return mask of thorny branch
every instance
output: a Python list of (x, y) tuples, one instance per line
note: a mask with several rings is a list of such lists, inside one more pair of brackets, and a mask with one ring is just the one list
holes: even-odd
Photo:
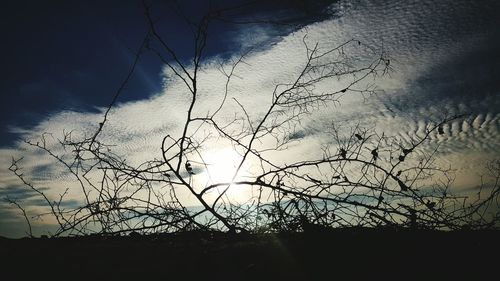
[[(356, 226), (426, 228), (432, 229), (491, 228), (499, 225), (500, 163), (494, 163), (490, 168), (495, 180), (492, 186), (480, 190), (476, 200), (453, 194), (450, 189), (453, 182), (451, 170), (436, 166), (434, 162), (437, 147), (430, 153), (422, 147), (425, 143), (443, 133), (443, 126), (462, 116), (452, 116), (427, 127), (422, 135), (415, 134), (413, 143), (356, 126), (346, 135), (334, 123), (329, 130), (332, 141), (321, 148), (322, 155), (285, 164), (270, 156), (269, 152), (286, 151), (295, 140), (296, 127), (316, 109), (338, 103), (341, 96), (359, 93), (366, 95), (376, 94), (377, 89), (364, 83), (391, 72), (390, 61), (386, 54), (354, 39), (329, 49), (323, 49), (316, 43), (310, 44), (304, 35), (304, 62), (299, 71), (287, 82), (277, 83), (269, 94), (270, 100), (262, 114), (256, 117), (237, 98), (229, 99), (232, 79), (251, 52), (246, 51), (231, 63), (228, 71), (222, 64), (220, 69), (225, 78), (223, 98), (209, 114), (197, 115), (195, 109), (198, 105), (198, 89), (210, 22), (218, 20), (228, 21), (224, 16), (230, 9), (211, 11), (197, 23), (190, 22), (194, 33), (194, 51), (192, 62), (184, 63), (158, 30), (149, 5), (143, 1), (149, 30), (124, 81), (116, 92), (95, 133), (89, 137), (75, 137), (71, 131), (56, 141), (69, 155), (59, 156), (45, 134), (37, 141), (25, 141), (29, 145), (45, 152), (60, 163), (79, 186), (68, 186), (56, 201), (27, 179), (19, 165), (20, 159), (13, 159), (10, 169), (24, 184), (44, 199), (59, 228), (53, 235), (117, 234), (134, 232), (151, 233), (176, 232), (197, 229), (235, 231), (314, 231), (327, 228)], [(180, 136), (165, 135), (160, 145), (161, 157), (134, 166), (113, 152), (113, 146), (104, 143), (98, 138), (122, 90), (129, 81), (142, 54), (151, 51), (183, 82), (191, 96)], [(198, 163), (206, 169), (210, 164), (203, 157), (207, 144), (214, 140), (225, 143), (240, 155), (228, 181), (201, 183), (192, 164)], [(349, 48), (360, 48), (372, 54), (372, 59), (355, 67), (356, 58), (348, 55)], [(68, 191), (79, 190), (83, 202), (77, 206), (63, 208)], [(232, 100), (237, 105), (231, 121), (218, 116)], [(244, 190), (246, 199), (240, 203), (228, 194), (233, 190)], [(194, 197), (198, 207), (188, 207), (185, 197)], [(250, 174), (243, 171), (243, 167), (250, 164), (258, 167)], [(9, 201), (22, 210), (31, 232), (31, 224), (23, 208), (14, 201)], [(332, 85), (329, 91), (318, 90), (321, 82)], [(201, 127), (209, 128), (213, 135), (200, 133)]]

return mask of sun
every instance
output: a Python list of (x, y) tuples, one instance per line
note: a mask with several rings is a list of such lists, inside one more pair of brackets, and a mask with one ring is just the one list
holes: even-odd
[[(210, 150), (206, 152), (203, 159), (206, 165), (204, 174), (209, 184), (220, 183), (229, 183), (233, 181), (233, 177), (243, 157), (234, 150), (226, 147), (226, 148)], [(244, 167), (241, 168), (240, 173), (244, 172)], [(237, 177), (236, 180), (241, 177)]]
[(240, 185), (235, 183), (250, 177), (250, 160), (247, 159), (243, 164), (235, 178), (235, 174), (243, 158), (242, 155), (238, 154), (231, 146), (227, 147), (215, 148), (207, 150), (203, 153), (203, 158), (204, 166), (203, 171), (196, 176), (196, 181), (204, 187), (201, 188), (204, 188), (214, 184), (224, 184), (211, 189), (207, 194), (207, 199), (209, 198), (216, 199), (224, 190), (224, 194), (234, 202), (241, 203), (248, 199), (250, 186)]

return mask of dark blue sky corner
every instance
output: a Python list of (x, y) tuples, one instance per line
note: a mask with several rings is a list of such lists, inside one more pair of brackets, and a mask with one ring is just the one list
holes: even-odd
[[(14, 127), (31, 128), (49, 116), (64, 110), (97, 112), (96, 108), (108, 105), (135, 58), (135, 53), (148, 29), (141, 1), (52, 1), (48, 2), (24, 0), (4, 3), (1, 14), (1, 33), (6, 44), (1, 44), (2, 61), (0, 89), (3, 101), (0, 106), (0, 147), (11, 147), (19, 137)], [(178, 53), (182, 61), (189, 61), (192, 56), (193, 39), (188, 25), (181, 15), (196, 21), (208, 10), (231, 7), (222, 18), (211, 25), (205, 55), (226, 58), (240, 51), (236, 41), (232, 37), (244, 28), (249, 32), (255, 25), (265, 25), (271, 41), (292, 31), (295, 27), (328, 17), (326, 8), (332, 1), (251, 1), (252, 5), (245, 5), (246, 1), (148, 1), (158, 22), (159, 31)], [(147, 98), (161, 90), (161, 63), (152, 53), (146, 53), (141, 58), (133, 77), (120, 96), (119, 103)], [(270, 42), (259, 42), (261, 47)]]

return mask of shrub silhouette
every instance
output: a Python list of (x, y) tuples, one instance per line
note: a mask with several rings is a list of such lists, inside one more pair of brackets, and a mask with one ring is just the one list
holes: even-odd
[[(429, 182), (433, 177), (446, 178), (450, 171), (433, 165), (434, 153), (428, 153), (422, 147), (430, 138), (444, 134), (443, 126), (462, 117), (453, 115), (426, 127), (423, 134), (414, 136), (415, 142), (411, 143), (357, 125), (347, 134), (335, 124), (328, 128), (333, 143), (339, 144), (335, 154), (324, 146), (322, 156), (281, 164), (265, 154), (267, 150), (282, 151), (295, 140), (295, 126), (317, 109), (337, 103), (342, 95), (361, 93), (368, 96), (378, 91), (365, 82), (391, 72), (388, 55), (354, 38), (327, 50), (303, 38), (304, 61), (299, 72), (287, 82), (277, 83), (269, 94), (270, 104), (262, 105), (263, 113), (256, 121), (250, 118), (246, 107), (234, 97), (238, 109), (231, 121), (219, 118), (221, 110), (229, 103), (230, 85), (252, 50), (245, 51), (222, 70), (225, 76), (225, 98), (208, 112), (199, 113), (195, 110), (199, 105), (199, 81), (209, 34), (208, 29), (212, 22), (225, 19), (231, 15), (231, 9), (210, 11), (197, 23), (191, 22), (195, 30), (193, 59), (189, 65), (180, 60), (175, 50), (164, 39), (153, 17), (151, 7), (145, 2), (144, 7), (149, 26), (149, 31), (126, 78), (114, 96), (95, 132), (91, 136), (77, 137), (66, 132), (59, 143), (69, 154), (65, 156), (57, 155), (47, 143), (50, 135), (44, 134), (38, 140), (25, 142), (43, 151), (62, 164), (77, 182), (83, 203), (75, 207), (63, 208), (64, 194), (58, 199), (50, 198), (23, 175), (19, 159), (13, 159), (10, 169), (24, 184), (44, 199), (59, 227), (53, 236), (100, 234), (114, 235), (127, 234), (131, 235), (198, 230), (216, 230), (232, 232), (319, 232), (340, 227), (381, 227), (423, 229), (481, 229), (498, 227), (498, 180), (495, 186), (476, 200), (455, 195), (450, 190), (451, 180), (443, 183)], [(153, 52), (181, 82), (190, 95), (186, 118), (179, 135), (166, 134), (160, 144), (162, 159), (153, 159), (135, 166), (113, 152), (113, 146), (102, 141), (101, 134), (106, 130), (110, 112), (135, 70), (143, 52)], [(217, 135), (216, 141), (227, 143), (241, 155), (229, 181), (200, 186), (194, 179), (198, 176), (194, 167), (197, 163), (203, 166), (203, 146), (213, 140), (197, 131), (202, 126)], [(243, 205), (226, 194), (239, 187), (254, 191)], [(352, 49), (369, 51), (371, 58), (353, 66), (356, 57), (347, 52)], [(243, 179), (239, 178), (244, 165), (251, 161), (259, 165), (260, 170)], [(196, 201), (198, 207), (190, 209), (177, 193), (180, 189), (188, 192)], [(320, 91), (315, 87), (321, 83), (331, 83), (331, 91)], [(492, 163), (492, 173), (498, 179), (499, 163)], [(346, 87), (336, 84), (339, 79), (348, 82)], [(271, 139), (274, 143), (266, 148), (262, 144)], [(210, 197), (217, 190), (218, 196)], [(160, 188), (167, 192), (155, 192)]]

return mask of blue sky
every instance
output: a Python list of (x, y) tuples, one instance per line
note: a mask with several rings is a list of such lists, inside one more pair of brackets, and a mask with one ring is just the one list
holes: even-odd
[[(9, 146), (18, 139), (19, 135), (12, 132), (11, 127), (32, 127), (48, 116), (62, 110), (95, 111), (96, 107), (108, 105), (121, 80), (125, 77), (134, 58), (134, 53), (138, 48), (148, 28), (141, 1), (130, 1), (14, 1), (3, 4), (1, 15), (1, 34), (5, 43), (0, 46), (2, 55), (2, 81), (0, 85), (3, 100), (0, 111), (0, 146)], [(184, 20), (179, 16), (176, 9), (181, 10), (190, 18), (197, 20), (209, 7), (209, 1), (179, 1), (178, 5), (173, 1), (155, 1), (153, 5), (155, 14), (161, 23), (160, 30), (163, 34), (168, 34), (169, 42), (183, 60), (190, 60), (192, 53), (192, 37)], [(143, 99), (161, 90), (161, 63), (154, 55), (146, 54), (141, 60), (136, 73), (120, 98), (121, 102)], [(239, 49), (229, 38), (240, 30), (239, 25), (213, 24), (207, 55), (231, 54)], [(264, 5), (262, 3), (251, 9), (240, 9), (243, 17), (268, 18), (271, 13), (285, 13), (286, 17), (291, 17), (290, 6), (285, 4)], [(214, 6), (238, 5), (240, 1), (212, 1)], [(278, 35), (286, 32), (286, 28), (275, 28), (271, 31)]]
[[(96, 1), (52, 1), (48, 2), (36, 1), (15, 1), (3, 4), (1, 20), (3, 41), (8, 42), (0, 47), (3, 55), (2, 80), (1, 89), (3, 99), (1, 111), (1, 146), (10, 145), (20, 136), (10, 133), (9, 126), (33, 126), (50, 114), (66, 109), (89, 111), (109, 103), (109, 93), (116, 89), (116, 84), (125, 74), (133, 58), (133, 52), (146, 28), (142, 15), (140, 3), (132, 1), (107, 1), (100, 3)], [(137, 94), (126, 93), (122, 96), (124, 100), (139, 99), (158, 89), (158, 73), (161, 65), (152, 60), (145, 60), (139, 70), (142, 74), (137, 76), (129, 86), (130, 91)]]
[[(310, 155), (326, 138), (323, 132), (330, 121), (342, 123), (353, 122), (411, 141), (413, 133), (449, 114), (466, 113), (468, 118), (446, 128), (446, 136), (432, 139), (429, 148), (438, 143), (443, 150), (438, 161), (444, 165), (453, 165), (458, 171), (457, 186), (465, 190), (479, 184), (478, 178), (484, 171), (481, 164), (499, 157), (499, 142), (500, 108), (498, 84), (500, 62), (499, 5), (493, 1), (380, 1), (337, 1), (329, 6), (327, 1), (307, 7), (318, 9), (329, 7), (330, 17), (305, 17), (296, 10), (300, 1), (264, 3), (241, 11), (231, 19), (261, 19), (291, 18), (300, 24), (300, 28), (271, 24), (240, 24), (216, 23), (211, 27), (203, 75), (199, 80), (202, 86), (200, 114), (209, 110), (218, 98), (215, 94), (224, 83), (216, 66), (224, 65), (248, 47), (253, 47), (254, 51), (238, 74), (244, 78), (234, 84), (235, 95), (258, 117), (260, 106), (267, 96), (254, 93), (269, 93), (269, 87), (293, 74), (303, 55), (302, 36), (307, 33), (310, 41), (330, 46), (354, 38), (386, 51), (391, 57), (395, 72), (375, 82), (383, 92), (367, 99), (357, 96), (342, 98), (340, 107), (326, 106), (303, 121), (298, 131), (302, 144), (291, 148), (297, 156)], [(34, 181), (49, 192), (68, 180), (68, 176), (49, 159), (26, 148), (19, 140), (34, 138), (44, 132), (59, 134), (64, 130), (92, 131), (128, 70), (147, 28), (140, 1), (54, 1), (43, 4), (39, 1), (17, 1), (3, 6), (0, 18), (3, 41), (8, 43), (1, 45), (2, 63), (0, 137), (0, 196), (18, 197), (35, 210), (39, 203), (35, 195), (23, 188), (7, 170), (11, 156), (25, 156), (24, 165)], [(111, 117), (109, 127), (102, 137), (110, 141), (120, 139), (119, 152), (127, 154), (130, 161), (139, 163), (145, 159), (157, 157), (158, 143), (167, 130), (175, 131), (183, 115), (175, 110), (184, 106), (182, 85), (173, 78), (153, 54), (146, 52)], [(191, 19), (199, 18), (208, 1), (181, 1), (181, 6), (153, 2), (154, 14), (159, 21), (159, 27), (184, 62), (191, 59), (192, 40), (188, 27), (175, 11), (180, 8)], [(11, 207), (3, 203), (0, 207), (0, 235), (21, 235), (19, 215)], [(227, 5), (235, 1), (214, 1), (213, 5)], [(79, 198), (75, 195), (68, 204), (77, 204)]]

